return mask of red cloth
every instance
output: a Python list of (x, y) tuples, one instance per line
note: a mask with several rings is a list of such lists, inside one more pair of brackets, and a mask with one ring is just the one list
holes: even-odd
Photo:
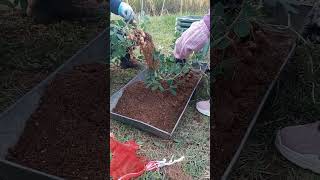
[(125, 175), (132, 173), (138, 173), (134, 175), (129, 177), (123, 178), (127, 180), (134, 178), (132, 177), (137, 177), (144, 173), (145, 170), (146, 160), (141, 157), (136, 156), (136, 151), (137, 151), (139, 147), (140, 146), (133, 141), (129, 141), (124, 143), (122, 143), (116, 140), (111, 135), (110, 140), (110, 148), (112, 155), (112, 159), (110, 165), (110, 174), (113, 179), (116, 180)]

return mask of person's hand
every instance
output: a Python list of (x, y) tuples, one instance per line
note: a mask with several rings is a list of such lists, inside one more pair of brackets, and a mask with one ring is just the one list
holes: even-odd
[(126, 22), (127, 21), (128, 23), (128, 21), (132, 21), (134, 18), (134, 12), (131, 6), (128, 4), (124, 2), (121, 2), (121, 3), (118, 9), (118, 14), (124, 18)]
[(202, 19), (201, 21), (193, 22), (192, 24), (186, 31), (182, 33), (181, 37), (179, 37), (176, 41), (174, 51), (173, 53), (176, 59), (187, 59), (192, 52), (197, 52), (202, 49), (209, 40), (210, 32), (205, 23)]

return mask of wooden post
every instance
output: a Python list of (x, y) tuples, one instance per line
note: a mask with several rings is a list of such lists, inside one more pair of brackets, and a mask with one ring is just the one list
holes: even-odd
[(165, 1), (166, 0), (163, 0), (162, 8), (161, 11), (160, 15), (161, 17), (163, 12)]
[(182, 16), (182, 12), (183, 0), (180, 0), (181, 4), (180, 2), (180, 13)]

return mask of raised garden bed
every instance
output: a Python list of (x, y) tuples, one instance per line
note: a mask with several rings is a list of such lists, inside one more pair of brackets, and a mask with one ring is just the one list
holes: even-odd
[(15, 104), (0, 115), (0, 179), (58, 179), (62, 178), (71, 179), (105, 179), (109, 178), (107, 172), (107, 160), (108, 156), (106, 147), (108, 134), (107, 90), (105, 57), (108, 55), (108, 49), (106, 45), (106, 39), (109, 32), (103, 32), (87, 46), (80, 51), (43, 81), (24, 96)]
[[(110, 100), (110, 107), (111, 117), (116, 120), (132, 125), (140, 129), (154, 134), (162, 138), (168, 139), (171, 138), (182, 117), (185, 110), (196, 88), (201, 80), (202, 75), (198, 73), (192, 72), (188, 75), (182, 78), (181, 83), (178, 87), (176, 96), (168, 92), (153, 91), (145, 87), (146, 86), (143, 82), (147, 70), (144, 70), (123, 87), (117, 92), (113, 94)], [(206, 64), (202, 64), (202, 68), (206, 68)]]
[[(213, 135), (211, 139), (213, 143), (212, 151), (209, 153), (213, 155), (211, 167), (213, 170), (214, 179), (227, 179), (230, 172), (239, 155), (262, 108), (273, 86), (284, 66), (294, 51), (295, 47), (295, 38), (287, 31), (273, 31), (262, 28), (255, 28), (253, 31), (254, 40), (248, 40), (240, 42), (236, 45), (236, 50), (232, 47), (228, 48), (225, 53), (229, 62), (225, 62), (224, 70), (224, 74), (215, 76), (213, 106), (214, 108), (213, 117), (215, 124), (212, 130)], [(221, 52), (215, 50), (211, 58), (215, 64), (220, 64), (221, 60), (220, 58)]]

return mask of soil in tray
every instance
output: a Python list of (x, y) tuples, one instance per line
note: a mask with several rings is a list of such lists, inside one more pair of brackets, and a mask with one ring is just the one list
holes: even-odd
[[(213, 144), (212, 149), (213, 158), (211, 166), (214, 175), (214, 179), (220, 179), (238, 148), (251, 120), (259, 105), (270, 83), (276, 78), (281, 66), (286, 59), (291, 48), (294, 40), (288, 33), (273, 32), (254, 27), (254, 39), (236, 43), (236, 48), (230, 47), (225, 54), (229, 55), (225, 59), (225, 73), (215, 77), (213, 105), (214, 109), (213, 116), (215, 123), (212, 139)], [(215, 65), (221, 63), (221, 52), (214, 50), (212, 59)]]
[(55, 79), (49, 85), (42, 99), (39, 107), (31, 116), (27, 122), (24, 130), (18, 142), (9, 152), (7, 159), (18, 164), (57, 176), (68, 179), (108, 179), (106, 172), (108, 155), (107, 154), (108, 122), (107, 101), (106, 66), (101, 64), (90, 64), (78, 66), (68, 73), (57, 75)]
[(191, 72), (186, 76), (182, 77), (177, 89), (177, 94), (176, 96), (172, 94), (168, 91), (163, 92), (157, 91), (152, 91), (151, 89), (147, 88), (143, 81), (138, 81), (127, 87), (124, 91), (116, 106), (113, 110), (115, 113), (129, 117), (144, 122), (167, 132), (171, 133), (189, 98), (200, 77), (198, 73)]

